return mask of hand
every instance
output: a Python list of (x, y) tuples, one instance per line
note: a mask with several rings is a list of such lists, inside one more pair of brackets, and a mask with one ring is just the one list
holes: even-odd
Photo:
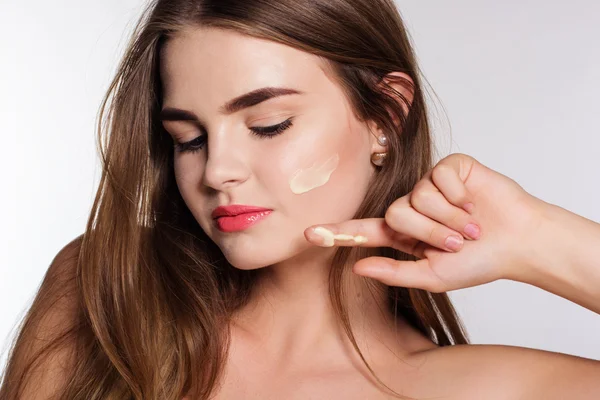
[[(388, 285), (418, 288), (434, 292), (442, 292), (479, 285), (503, 278), (515, 280), (532, 262), (531, 250), (543, 219), (543, 208), (548, 204), (529, 194), (513, 180), (483, 165), (468, 155), (456, 153), (444, 158), (417, 183), (411, 192), (393, 202), (387, 210), (384, 218), (361, 219), (310, 227), (305, 230), (305, 236), (311, 243), (322, 246), (340, 245), (344, 246), (391, 247), (418, 257), (418, 261), (401, 261), (385, 257), (368, 257), (357, 262), (352, 269), (355, 273), (377, 279)], [(465, 241), (457, 252), (447, 248), (445, 239), (450, 236), (457, 236)], [(479, 239), (477, 233), (464, 228), (470, 224), (476, 224), (480, 229)], [(339, 235), (334, 239), (328, 232)]]

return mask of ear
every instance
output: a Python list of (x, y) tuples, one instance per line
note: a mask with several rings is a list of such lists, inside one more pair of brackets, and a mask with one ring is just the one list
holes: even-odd
[[(410, 76), (402, 72), (391, 72), (382, 78), (382, 79), (378, 85), (382, 91), (396, 100), (400, 105), (405, 116), (408, 114), (409, 108), (412, 104), (414, 97), (414, 83)], [(369, 128), (372, 133), (371, 137), (372, 151), (375, 152), (386, 152), (387, 147), (379, 145), (377, 141), (377, 137), (385, 134), (380, 126), (373, 121), (369, 121)], [(396, 125), (400, 125), (400, 121), (398, 117), (388, 109), (388, 112)], [(404, 97), (407, 101), (403, 101), (400, 95)]]

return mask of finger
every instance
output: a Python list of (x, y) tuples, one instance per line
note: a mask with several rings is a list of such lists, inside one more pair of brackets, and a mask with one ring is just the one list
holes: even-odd
[[(424, 189), (412, 193), (410, 201), (412, 206), (420, 213), (462, 234), (469, 239), (479, 239), (480, 228), (472, 216), (466, 211), (448, 202), (444, 194), (435, 189), (428, 190)], [(434, 183), (430, 183), (432, 187)]]
[[(394, 218), (396, 222), (392, 225), (387, 221), (388, 212), (385, 219), (379, 218), (372, 218), (351, 220), (336, 224), (326, 224), (310, 227), (305, 230), (305, 237), (312, 243), (323, 247), (340, 246), (389, 247), (423, 258), (424, 245), (428, 244), (447, 251), (458, 251), (463, 246), (461, 233), (454, 232), (448, 228), (420, 214), (412, 208), (407, 207), (403, 214), (409, 214), (400, 218)], [(457, 247), (449, 247), (446, 241), (447, 236), (455, 236), (459, 242)]]
[(432, 292), (439, 293), (449, 290), (446, 285), (435, 273), (430, 267), (429, 260), (426, 258), (415, 261), (401, 261), (383, 257), (368, 257), (358, 261), (353, 267), (353, 272), (359, 275), (373, 278), (378, 280), (389, 286), (393, 286), (422, 289)]
[(446, 199), (452, 204), (471, 213), (473, 209), (473, 205), (472, 200), (465, 183), (473, 166), (475, 161), (472, 157), (462, 154), (452, 154), (439, 162), (431, 171), (431, 179), (433, 183), (443, 194)]
[(384, 247), (394, 248), (408, 254), (414, 254), (413, 251), (419, 251), (418, 240), (409, 236), (396, 232), (388, 226), (383, 218), (367, 218), (363, 219), (351, 220), (336, 224), (322, 224), (309, 227), (304, 232), (306, 239), (313, 244), (324, 247), (341, 246)]
[(432, 219), (416, 210), (409, 204), (405, 205), (401, 202), (394, 202), (387, 210), (385, 216), (385, 221), (388, 226), (395, 231), (411, 237), (437, 248), (453, 252), (458, 251), (462, 248), (464, 242), (462, 233)]

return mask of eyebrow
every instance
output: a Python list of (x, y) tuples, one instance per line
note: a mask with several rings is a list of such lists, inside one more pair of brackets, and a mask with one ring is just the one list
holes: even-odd
[[(257, 89), (237, 97), (231, 100), (219, 108), (219, 113), (228, 115), (253, 106), (273, 98), (286, 95), (299, 94), (305, 93), (296, 89), (281, 87), (266, 87)], [(199, 119), (193, 112), (170, 107), (163, 108), (159, 115), (159, 121), (199, 121)]]

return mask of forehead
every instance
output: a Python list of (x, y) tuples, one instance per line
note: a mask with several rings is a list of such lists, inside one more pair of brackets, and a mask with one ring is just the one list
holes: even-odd
[(284, 86), (301, 87), (307, 91), (321, 87), (328, 82), (323, 63), (319, 57), (276, 42), (252, 37), (229, 30), (217, 28), (189, 28), (167, 41), (161, 53), (160, 70), (165, 102), (176, 98), (178, 103), (191, 102), (200, 95), (218, 105), (235, 96), (266, 86)]

